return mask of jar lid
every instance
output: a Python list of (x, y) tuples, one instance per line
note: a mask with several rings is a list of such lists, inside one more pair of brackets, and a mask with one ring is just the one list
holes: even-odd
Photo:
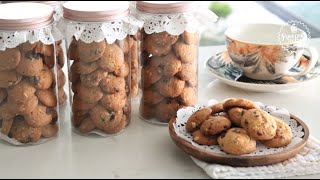
[(195, 1), (137, 1), (136, 4), (137, 11), (138, 10), (142, 12), (156, 14), (168, 14), (181, 13), (185, 12), (190, 11), (195, 8), (196, 3), (198, 3)]
[(0, 30), (28, 30), (42, 28), (47, 26), (53, 23), (54, 22), (53, 13), (53, 9), (51, 6), (43, 4), (37, 3), (11, 3), (7, 4), (1, 4), (0, 7)]
[(75, 21), (88, 22), (102, 22), (116, 20), (120, 18), (128, 16), (130, 14), (129, 9), (129, 3), (126, 1), (70, 1), (64, 4), (63, 5), (63, 18)]
[(25, 2), (36, 3), (40, 3), (52, 6), (55, 6), (61, 3), (61, 1), (2, 1), (3, 4), (8, 3), (18, 3)]

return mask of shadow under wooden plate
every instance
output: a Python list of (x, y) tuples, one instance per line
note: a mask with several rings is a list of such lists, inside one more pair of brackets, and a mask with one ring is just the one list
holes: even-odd
[(304, 132), (304, 136), (301, 142), (291, 148), (287, 150), (282, 152), (269, 155), (255, 156), (243, 156), (227, 155), (214, 153), (207, 150), (203, 150), (194, 146), (190, 143), (180, 137), (175, 133), (174, 126), (176, 120), (172, 119), (169, 123), (169, 132), (171, 137), (177, 146), (186, 153), (200, 160), (210, 163), (226, 165), (237, 167), (247, 167), (262, 166), (274, 164), (279, 163), (294, 157), (296, 155), (303, 150), (308, 140), (309, 136), (309, 130), (305, 123), (301, 120), (291, 114), (291, 118), (297, 121), (299, 125), (303, 126)]

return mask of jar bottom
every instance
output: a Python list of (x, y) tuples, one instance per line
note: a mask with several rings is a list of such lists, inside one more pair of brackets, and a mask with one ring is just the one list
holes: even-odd
[(80, 133), (78, 129), (74, 127), (72, 129), (73, 132), (79, 135), (88, 137), (93, 136), (105, 138), (112, 137), (116, 136), (125, 132), (129, 125), (126, 126), (126, 127), (119, 132), (115, 134), (107, 134), (100, 130), (96, 129), (86, 134)]
[(46, 143), (55, 139), (58, 138), (59, 134), (53, 137), (49, 138), (40, 138), (42, 139), (35, 143), (21, 143), (16, 140), (4, 135), (3, 136), (0, 132), (0, 138), (3, 142), (13, 146), (23, 146), (27, 147), (40, 145)]

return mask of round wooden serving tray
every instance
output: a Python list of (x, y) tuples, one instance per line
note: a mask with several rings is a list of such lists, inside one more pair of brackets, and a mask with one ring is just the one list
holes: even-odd
[(210, 163), (226, 165), (238, 167), (246, 167), (263, 166), (282, 162), (291, 158), (298, 154), (305, 146), (309, 137), (309, 130), (305, 123), (301, 120), (291, 114), (291, 118), (297, 121), (299, 125), (303, 126), (304, 136), (302, 141), (293, 147), (285, 151), (278, 153), (269, 155), (253, 156), (240, 156), (230, 155), (218, 154), (207, 150), (203, 150), (194, 146), (185, 140), (180, 137), (175, 133), (174, 126), (176, 119), (172, 119), (169, 123), (169, 130), (171, 137), (177, 146), (181, 149), (186, 153), (200, 160)]

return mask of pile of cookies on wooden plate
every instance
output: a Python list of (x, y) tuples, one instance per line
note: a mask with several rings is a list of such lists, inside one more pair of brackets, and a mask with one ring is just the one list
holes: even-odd
[(288, 125), (281, 120), (260, 109), (254, 102), (244, 99), (228, 99), (227, 101), (209, 107), (205, 107), (194, 113), (188, 120), (186, 126), (187, 132), (192, 133), (193, 141), (200, 145), (205, 145), (209, 146), (218, 144), (223, 151), (232, 155), (240, 155), (249, 154), (255, 152), (257, 141), (259, 141), (268, 148), (278, 148), (286, 146), (291, 143), (293, 137), (291, 129)]

